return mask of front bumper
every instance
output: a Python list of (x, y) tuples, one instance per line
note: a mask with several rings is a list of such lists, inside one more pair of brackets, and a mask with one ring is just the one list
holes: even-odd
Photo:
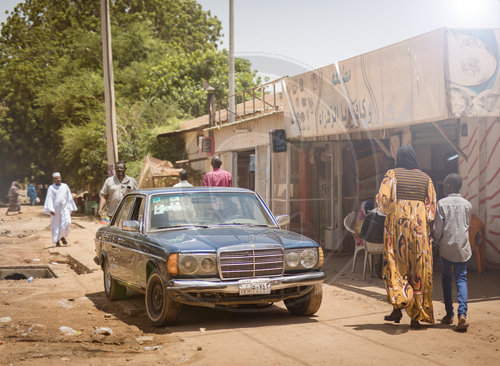
[(230, 281), (189, 279), (173, 279), (168, 283), (167, 290), (172, 298), (179, 302), (192, 305), (214, 307), (221, 305), (255, 304), (281, 301), (288, 298), (303, 296), (312, 290), (312, 286), (323, 282), (326, 276), (324, 272), (309, 272), (307, 273), (269, 278), (271, 294), (261, 295), (239, 295), (239, 280)]

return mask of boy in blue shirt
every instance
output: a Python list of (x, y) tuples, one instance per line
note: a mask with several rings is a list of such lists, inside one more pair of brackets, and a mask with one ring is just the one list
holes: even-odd
[(438, 201), (437, 206), (434, 224), (434, 237), (439, 246), (439, 251), (442, 262), (442, 282), (443, 292), (446, 314), (441, 320), (441, 324), (453, 324), (454, 311), (453, 310), (452, 287), (452, 266), (454, 269), (455, 282), (457, 287), (458, 313), (458, 323), (456, 330), (462, 332), (467, 331), (468, 324), (466, 323), (468, 295), (467, 286), (467, 262), (470, 258), (472, 254), (468, 234), (471, 210), (471, 204), (459, 194), (462, 184), (462, 179), (459, 174), (453, 173), (446, 176), (444, 183), (444, 188), (446, 197)]

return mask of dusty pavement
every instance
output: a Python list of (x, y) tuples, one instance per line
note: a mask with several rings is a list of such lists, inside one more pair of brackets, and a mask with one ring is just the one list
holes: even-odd
[[(316, 316), (310, 318), (296, 317), (289, 314), (282, 303), (254, 312), (227, 312), (189, 307), (185, 309), (178, 325), (161, 328), (151, 328), (144, 313), (143, 297), (139, 294), (126, 301), (109, 302), (103, 293), (102, 272), (92, 261), (94, 255), (93, 236), (100, 223), (86, 216), (74, 216), (68, 247), (55, 248), (50, 240), (49, 217), (42, 213), (41, 207), (24, 206), (22, 215), (5, 216), (3, 208), (0, 217), (0, 267), (49, 265), (58, 278), (35, 278), (31, 283), (26, 280), (0, 280), (0, 365), (130, 365), (155, 364), (178, 365), (379, 365), (386, 363), (417, 365), (496, 365), (500, 363), (500, 272), (489, 271), (480, 277), (475, 273), (470, 273), (469, 331), (464, 334), (454, 332), (453, 328), (436, 324), (421, 330), (409, 330), (409, 319), (405, 316), (400, 324), (387, 323), (381, 319), (392, 310), (385, 301), (385, 293), (381, 279), (371, 278), (361, 281), (362, 261), (358, 263), (356, 273), (351, 273), (351, 256), (335, 256), (327, 253), (325, 269), (328, 275), (324, 288), (323, 304)], [(436, 320), (444, 315), (439, 273), (435, 274), (434, 307)], [(71, 327), (77, 334), (67, 336), (59, 329), (63, 326)]]

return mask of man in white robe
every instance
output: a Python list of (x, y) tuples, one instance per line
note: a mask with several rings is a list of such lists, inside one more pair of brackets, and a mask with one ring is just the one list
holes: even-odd
[(52, 242), (56, 244), (56, 246), (60, 247), (60, 240), (65, 245), (67, 245), (66, 237), (69, 235), (71, 227), (71, 213), (77, 210), (70, 190), (67, 184), (63, 183), (59, 172), (55, 172), (53, 175), (53, 184), (48, 188), (44, 206), (44, 212), (51, 215)]

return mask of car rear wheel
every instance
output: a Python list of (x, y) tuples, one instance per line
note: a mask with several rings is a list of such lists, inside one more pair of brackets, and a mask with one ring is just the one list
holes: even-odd
[(103, 265), (103, 272), (105, 295), (112, 301), (126, 298), (127, 288), (119, 283), (114, 279), (112, 277), (109, 270), (109, 263), (105, 258)]
[(295, 315), (312, 315), (318, 311), (321, 305), (323, 292), (322, 288), (322, 284), (316, 284), (310, 292), (303, 296), (284, 300), (285, 305), (289, 312)]
[(176, 302), (169, 297), (167, 293), (165, 284), (158, 270), (154, 269), (151, 273), (148, 279), (146, 289), (145, 302), (147, 314), (150, 320), (154, 326), (161, 326), (174, 323), (177, 319), (181, 310), (182, 305)]

